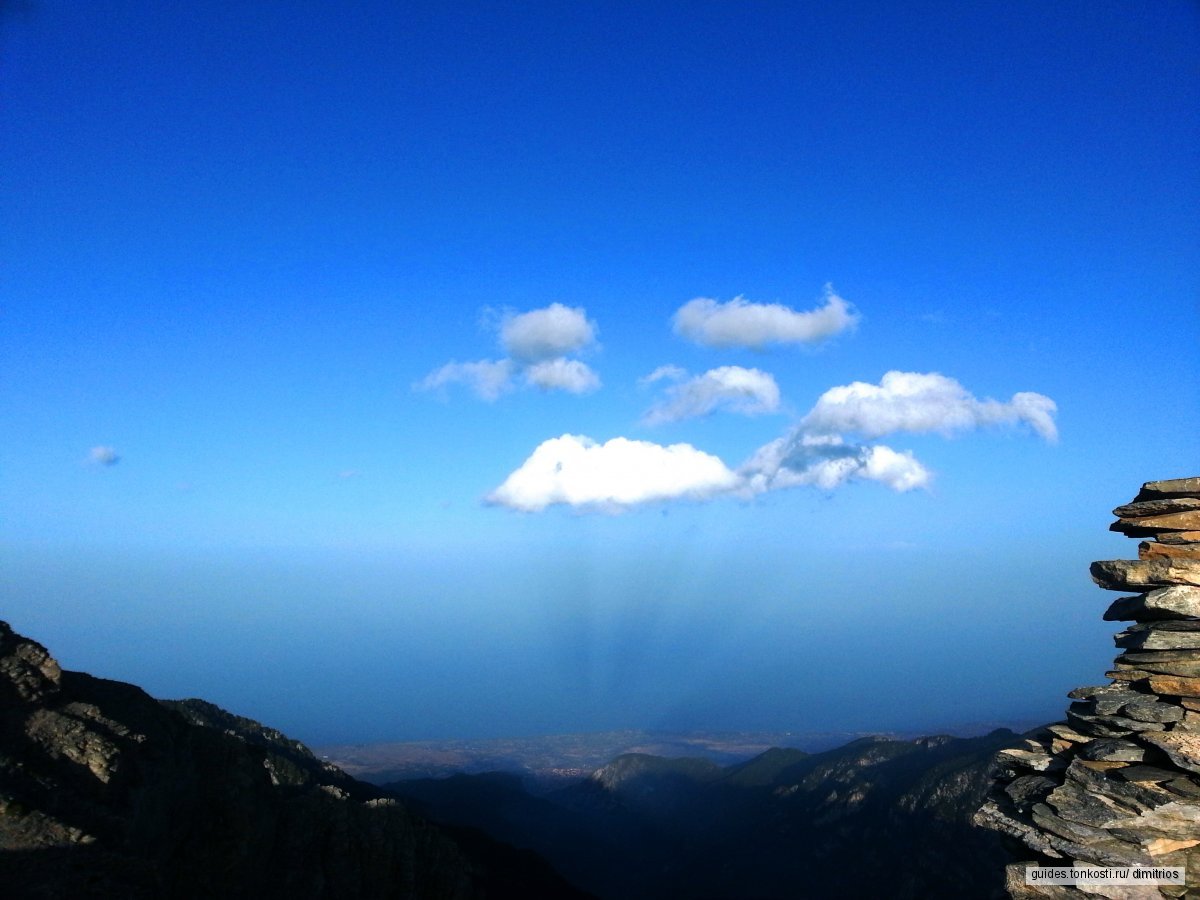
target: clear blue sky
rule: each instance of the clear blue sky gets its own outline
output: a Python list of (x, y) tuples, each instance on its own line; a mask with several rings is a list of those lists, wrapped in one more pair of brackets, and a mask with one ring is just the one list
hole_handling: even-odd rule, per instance
[(1109, 512), (1148, 479), (1200, 474), (1200, 11), (1188, 2), (828, 3), (42, 3), (0, 5), (0, 614), (74, 668), (141, 684), (157, 696), (202, 696), (312, 742), (529, 734), (624, 727), (920, 729), (990, 718), (1055, 716), (1073, 685), (1098, 682), (1114, 652), (1087, 562), (1134, 553), (1133, 543), (1106, 532)]

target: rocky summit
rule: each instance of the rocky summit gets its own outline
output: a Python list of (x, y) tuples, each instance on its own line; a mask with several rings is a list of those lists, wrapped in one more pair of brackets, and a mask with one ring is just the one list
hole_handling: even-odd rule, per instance
[[(1131, 623), (1114, 637), (1119, 650), (1105, 685), (1072, 690), (1066, 720), (1027, 735), (1024, 747), (999, 752), (994, 765), (995, 786), (975, 822), (1004, 833), (1021, 861), (1008, 866), (1007, 887), (1013, 898), (1062, 897), (1152, 898), (1200, 896), (1200, 476), (1146, 483), (1130, 503), (1117, 507), (1111, 530), (1144, 540), (1138, 546), (1138, 560), (1102, 560), (1091, 565), (1092, 579), (1103, 589), (1137, 593), (1114, 600), (1103, 615), (1106, 620)], [(1186, 885), (1025, 885), (1025, 868), (1032, 865), (1070, 867), (1078, 864), (1109, 867), (1166, 866), (1186, 868)]]
[(163, 898), (475, 898), (583, 898), (539, 858), (468, 831), (447, 831), (416, 815), (383, 790), (355, 780), (279, 732), (199, 700), (159, 702), (135, 686), (62, 670), (45, 648), (0, 622), (0, 898), (148, 900)]

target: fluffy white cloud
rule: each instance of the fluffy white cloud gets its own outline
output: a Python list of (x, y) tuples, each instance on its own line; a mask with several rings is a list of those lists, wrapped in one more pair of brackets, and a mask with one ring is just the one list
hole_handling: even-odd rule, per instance
[(109, 446), (94, 446), (89, 452), (88, 460), (95, 464), (105, 466), (112, 466), (120, 461), (120, 457), (113, 447)]
[(576, 394), (581, 394), (600, 388), (600, 379), (593, 370), (581, 361), (559, 357), (533, 364), (525, 370), (525, 377), (528, 383), (544, 390), (560, 389)]
[(707, 298), (696, 298), (683, 305), (673, 316), (675, 333), (696, 343), (716, 347), (739, 346), (757, 349), (771, 343), (815, 343), (854, 327), (860, 318), (849, 303), (837, 295), (827, 285), (824, 305), (814, 310), (799, 312), (783, 305), (751, 303), (740, 296), (726, 303)]
[(686, 444), (663, 445), (618, 437), (601, 444), (585, 436), (565, 434), (540, 444), (525, 462), (487, 497), (488, 502), (524, 511), (540, 511), (553, 504), (618, 508), (651, 501), (684, 498), (701, 499), (738, 488), (742, 480), (718, 458)]
[(512, 380), (515, 366), (511, 360), (501, 359), (462, 363), (451, 362), (436, 370), (414, 386), (417, 390), (437, 390), (456, 383), (464, 384), (482, 399), (492, 401), (512, 388)]
[(573, 308), (554, 303), (547, 307), (519, 314), (510, 314), (504, 317), (500, 326), (500, 339), (503, 347), (510, 356), (524, 363), (533, 363), (551, 359), (582, 350), (595, 342), (597, 329), (595, 323), (587, 319), (585, 311), (582, 307)]
[(879, 482), (895, 491), (902, 492), (927, 486), (932, 479), (931, 473), (909, 451), (899, 452), (883, 445), (868, 446), (849, 444), (838, 436), (806, 434), (800, 427), (762, 447), (738, 471), (748, 493), (759, 493), (799, 486), (811, 486), (830, 491), (852, 480), (867, 480)]
[(870, 439), (897, 432), (936, 432), (947, 435), (987, 425), (1025, 423), (1046, 441), (1056, 441), (1057, 431), (1053, 417), (1057, 407), (1053, 400), (1043, 395), (1030, 392), (1016, 393), (1008, 403), (990, 399), (979, 400), (955, 380), (939, 374), (890, 371), (883, 376), (879, 385), (858, 382), (832, 388), (825, 392), (801, 422), (801, 428), (809, 434), (837, 434), (851, 432)]
[[(687, 418), (707, 415), (719, 409), (747, 415), (753, 415), (774, 412), (779, 408), (780, 391), (772, 375), (757, 369), (749, 369), (737, 366), (724, 366), (709, 371), (667, 388), (664, 398), (646, 413), (643, 420), (648, 424), (677, 421)], [(684, 372), (676, 367), (661, 367), (641, 381), (648, 383), (664, 378), (678, 378)]]

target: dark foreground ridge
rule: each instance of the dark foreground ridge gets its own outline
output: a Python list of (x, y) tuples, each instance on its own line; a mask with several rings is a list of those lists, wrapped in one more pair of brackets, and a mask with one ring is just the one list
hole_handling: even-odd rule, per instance
[(423, 900), (495, 900), (506, 898), (584, 898), (535, 854), (498, 843), (474, 830), (436, 827), (381, 790), (316, 759), (306, 747), (269, 728), (199, 700), (159, 702), (135, 686), (62, 670), (45, 648), (0, 622), (0, 894), (3, 898), (149, 900), (163, 898), (419, 898)]
[[(1109, 529), (1144, 540), (1138, 547), (1139, 559), (1093, 562), (1091, 576), (1101, 588), (1134, 594), (1115, 599), (1103, 617), (1109, 621), (1132, 622), (1113, 639), (1121, 651), (1107, 675), (1111, 684), (1073, 689), (1066, 721), (1047, 726), (1020, 747), (1002, 752), (997, 758), (995, 786), (977, 821), (1010, 837), (1018, 862), (1008, 866), (1007, 885), (1011, 896), (1020, 900), (1044, 897), (1119, 897), (1123, 900), (1200, 897), (1200, 477), (1146, 483), (1132, 502), (1112, 510), (1118, 518)], [(1186, 870), (1186, 885), (1025, 885), (1027, 866), (1073, 867), (1079, 865), (1110, 867), (1178, 867)]]

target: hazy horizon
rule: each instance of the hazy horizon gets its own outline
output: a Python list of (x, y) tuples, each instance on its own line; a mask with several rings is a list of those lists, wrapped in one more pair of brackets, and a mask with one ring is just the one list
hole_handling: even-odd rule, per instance
[(1200, 10), (1189, 2), (916, 4), (665, 3), (275, 5), (225, 11), (133, 1), (103, 8), (54, 1), (0, 9), (0, 618), (47, 647), (65, 667), (138, 684), (159, 698), (201, 697), (314, 745), (644, 729), (917, 731), (970, 722), (1058, 718), (1071, 687), (1101, 682), (1115, 652), (1089, 562), (1136, 555), (1136, 543), (1106, 531), (1111, 511), (1147, 480), (1200, 474), (1200, 118)]

